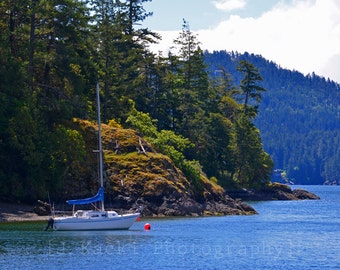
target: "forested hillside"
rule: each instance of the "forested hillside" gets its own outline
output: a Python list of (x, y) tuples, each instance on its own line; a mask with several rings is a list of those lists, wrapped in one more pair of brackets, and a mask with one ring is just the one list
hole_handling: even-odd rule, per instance
[(107, 1), (93, 0), (89, 6), (88, 1), (66, 0), (51, 1), (13, 0), (0, 3), (0, 200), (17, 201), (30, 201), (46, 197), (47, 191), (63, 196), (69, 193), (66, 183), (73, 182), (75, 186), (86, 188), (86, 180), (80, 174), (85, 168), (90, 171), (89, 177), (95, 179), (96, 165), (83, 164), (94, 153), (86, 151), (91, 134), (83, 133), (73, 127), (75, 119), (96, 120), (95, 84), (99, 81), (103, 123), (135, 130), (159, 152), (169, 157), (194, 188), (197, 197), (204, 197), (203, 178), (223, 186), (226, 190), (243, 188), (258, 188), (269, 183), (274, 164), (282, 175), (302, 184), (340, 183), (339, 85), (314, 75), (305, 77), (298, 72), (281, 69), (275, 64), (255, 55), (221, 52), (203, 53), (197, 36), (190, 31), (189, 25), (184, 19), (182, 29), (173, 43), (173, 49), (166, 55), (153, 53), (148, 46), (161, 38), (156, 33), (141, 27), (141, 22), (151, 14), (142, 7), (148, 0)]
[(263, 93), (263, 100), (259, 107), (259, 112), (254, 122), (260, 131), (265, 150), (271, 155), (277, 171), (276, 178), (280, 174), (285, 178), (298, 184), (329, 184), (340, 183), (340, 85), (334, 82), (313, 74), (305, 76), (299, 72), (280, 68), (280, 66), (257, 55), (247, 53), (243, 54), (233, 52), (219, 51), (217, 52), (205, 52), (205, 61), (209, 68), (211, 76), (220, 76), (222, 68), (229, 73), (237, 85), (240, 80), (240, 73), (236, 71), (237, 61), (246, 60), (255, 65), (259, 70), (264, 79), (261, 84), (267, 91)]
[(90, 1), (60, 0), (54, 1), (14, 0), (1, 2), (0, 9), (0, 200), (30, 201), (46, 197), (47, 191), (62, 196), (69, 193), (65, 183), (73, 182), (75, 186), (86, 188), (85, 180), (80, 174), (84, 169), (92, 171), (89, 176), (95, 179), (96, 165), (83, 164), (93, 152), (86, 151), (90, 134), (81, 133), (73, 127), (74, 119), (96, 120), (95, 84), (99, 82), (101, 91), (102, 117), (103, 122), (137, 130), (139, 135), (151, 142), (157, 151), (168, 156), (183, 173), (200, 197), (204, 191), (202, 177), (206, 177), (226, 188), (259, 187), (268, 184), (273, 165), (271, 158), (263, 149), (259, 131), (252, 122), (256, 117), (265, 89), (259, 85), (262, 81), (262, 76), (256, 66), (246, 61), (239, 61), (236, 66), (241, 79), (238, 85), (231, 84), (228, 76), (210, 79), (199, 42), (185, 21), (174, 44), (174, 50), (166, 55), (157, 55), (149, 50), (149, 45), (160, 38), (157, 34), (141, 27), (141, 22), (151, 14), (142, 8), (146, 0), (108, 1), (96, 0)]

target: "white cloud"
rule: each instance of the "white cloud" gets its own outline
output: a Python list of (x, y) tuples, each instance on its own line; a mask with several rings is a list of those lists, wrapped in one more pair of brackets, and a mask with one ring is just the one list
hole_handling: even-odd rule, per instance
[(273, 9), (265, 13), (260, 18), (242, 18), (238, 16), (232, 16), (228, 19), (222, 22), (214, 29), (200, 31), (199, 38), (203, 44), (203, 48), (211, 50), (232, 50), (241, 52), (245, 51), (262, 55), (268, 59), (274, 61), (283, 67), (298, 70), (306, 74), (313, 72), (340, 82), (340, 64), (339, 60), (340, 48), (340, 3), (336, 0), (325, 0), (309, 1), (294, 1), (292, 5), (279, 4)]
[[(301, 0), (294, 1), (289, 5), (282, 2), (269, 11), (256, 18), (249, 17), (244, 19), (234, 14), (218, 24), (215, 28), (198, 31), (198, 39), (202, 44), (202, 48), (210, 51), (217, 50), (222, 50), (254, 53), (259, 54), (285, 68), (294, 69), (306, 74), (314, 72), (319, 75), (340, 82), (340, 4), (338, 0)], [(173, 38), (177, 36), (173, 31), (171, 35), (167, 32), (163, 32), (163, 52), (167, 44), (171, 44)]]
[(236, 9), (240, 9), (244, 7), (245, 7), (246, 3), (245, 0), (221, 0), (217, 1), (213, 1), (213, 3), (217, 9), (224, 11), (231, 11)]

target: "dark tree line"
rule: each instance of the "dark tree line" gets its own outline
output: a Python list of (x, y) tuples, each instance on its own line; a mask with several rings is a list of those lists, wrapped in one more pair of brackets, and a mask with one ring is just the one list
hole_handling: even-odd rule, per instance
[(63, 193), (66, 181), (85, 181), (78, 176), (86, 169), (82, 165), (85, 155), (85, 141), (81, 134), (72, 127), (72, 118), (95, 119), (95, 85), (98, 80), (101, 86), (103, 122), (115, 121), (123, 126), (136, 128), (155, 143), (159, 150), (169, 155), (199, 189), (199, 175), (201, 171), (225, 187), (255, 187), (268, 182), (273, 165), (269, 155), (264, 152), (259, 131), (251, 121), (256, 117), (264, 88), (258, 85), (263, 80), (256, 67), (248, 61), (240, 61), (237, 66), (242, 80), (239, 86), (233, 85), (226, 70), (223, 75), (213, 79), (209, 76), (204, 55), (197, 38), (190, 30), (188, 23), (184, 20), (182, 30), (174, 43), (178, 50), (169, 52), (166, 56), (152, 53), (148, 48), (151, 43), (156, 42), (160, 37), (148, 29), (142, 27), (143, 20), (152, 14), (144, 10), (143, 5), (146, 0), (111, 1), (102, 0), (8, 0), (0, 2), (0, 199), (32, 200), (46, 195), (47, 190)]

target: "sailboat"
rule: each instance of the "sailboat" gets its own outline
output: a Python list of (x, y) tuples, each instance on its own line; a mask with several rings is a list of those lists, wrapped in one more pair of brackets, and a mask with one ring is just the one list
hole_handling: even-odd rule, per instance
[(100, 108), (99, 85), (98, 82), (96, 88), (97, 99), (98, 129), (98, 134), (99, 148), (97, 152), (99, 152), (99, 170), (100, 186), (98, 192), (95, 196), (89, 198), (74, 200), (67, 200), (68, 205), (73, 205), (73, 210), (76, 205), (81, 205), (90, 204), (98, 202), (100, 203), (100, 209), (94, 210), (81, 210), (73, 211), (72, 216), (56, 217), (50, 219), (48, 224), (55, 230), (63, 231), (68, 230), (118, 230), (129, 229), (139, 217), (140, 213), (119, 214), (115, 211), (106, 211), (104, 205), (104, 195), (103, 172), (103, 157), (101, 133)]

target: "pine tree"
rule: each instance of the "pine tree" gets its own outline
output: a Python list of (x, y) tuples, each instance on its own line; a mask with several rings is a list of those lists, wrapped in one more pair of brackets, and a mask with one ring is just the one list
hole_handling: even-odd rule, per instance
[[(29, 0), (25, 1), (3, 1), (0, 5), (0, 26), (1, 30), (0, 39), (1, 64), (0, 75), (2, 79), (0, 85), (0, 100), (4, 101), (0, 114), (1, 126), (5, 128), (0, 132), (1, 149), (0, 160), (10, 160), (0, 164), (0, 178), (1, 194), (13, 199), (33, 199), (44, 194), (49, 187), (57, 186), (63, 175), (68, 165), (65, 161), (70, 162), (72, 158), (68, 159), (55, 149), (60, 146), (60, 142), (67, 142), (71, 133), (60, 133), (56, 132), (64, 123), (75, 115), (75, 108), (80, 116), (86, 115), (87, 108), (81, 112), (80, 108), (84, 108), (82, 99), (85, 99), (83, 89), (87, 87), (91, 74), (87, 69), (90, 57), (86, 44), (86, 33), (88, 29), (87, 7), (84, 2), (71, 0), (57, 1), (48, 1)], [(6, 153), (6, 159), (2, 153)]]
[(233, 147), (233, 156), (235, 169), (234, 180), (242, 187), (247, 187), (258, 188), (269, 182), (272, 169), (273, 163), (269, 155), (265, 152), (264, 152), (259, 130), (251, 122), (245, 114), (241, 113), (238, 116), (235, 122), (235, 131)]
[(244, 113), (250, 117), (254, 118), (256, 116), (258, 109), (258, 104), (261, 102), (262, 98), (261, 92), (265, 91), (265, 89), (257, 84), (263, 80), (261, 76), (256, 67), (252, 64), (242, 59), (237, 67), (237, 70), (243, 73), (243, 78), (240, 84), (240, 90), (239, 94), (243, 97), (243, 107)]
[(159, 38), (158, 35), (144, 28), (139, 27), (140, 22), (153, 14), (145, 12), (142, 3), (150, 0), (131, 0), (123, 2), (117, 1), (93, 0), (92, 3), (95, 22), (96, 20), (95, 30), (98, 41), (98, 46), (99, 80), (103, 82), (104, 95), (103, 106), (103, 122), (113, 118), (120, 118), (120, 122), (124, 122), (130, 109), (128, 99), (132, 99), (136, 101), (136, 107), (141, 108), (145, 107), (148, 94), (148, 77), (150, 61), (146, 59), (153, 56), (146, 50), (147, 44), (154, 42)]
[(202, 123), (202, 119), (200, 119), (204, 113), (209, 91), (209, 82), (203, 55), (202, 51), (199, 46), (199, 43), (196, 36), (191, 31), (187, 21), (183, 20), (183, 24), (182, 31), (179, 36), (174, 42), (179, 48), (178, 60), (178, 67), (175, 74), (176, 80), (181, 83), (177, 86), (179, 102), (179, 106), (177, 109), (177, 118), (179, 125), (178, 131), (185, 135), (187, 137), (196, 140), (198, 135), (195, 131), (199, 133), (198, 128), (198, 120)]

